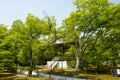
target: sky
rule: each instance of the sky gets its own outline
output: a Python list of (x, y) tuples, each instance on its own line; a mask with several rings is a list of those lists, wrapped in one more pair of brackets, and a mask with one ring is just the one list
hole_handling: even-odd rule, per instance
[[(63, 19), (67, 18), (72, 11), (75, 11), (75, 6), (73, 5), (73, 1), (75, 0), (0, 0), (0, 24), (3, 24), (9, 26), (7, 27), (11, 27), (13, 21), (17, 20), (18, 19), (22, 20), (24, 23), (25, 21), (28, 13), (34, 14), (32, 15), (36, 16), (40, 18), (42, 18), (46, 15), (53, 16), (55, 16), (55, 17), (57, 21), (57, 25), (61, 25)], [(120, 0), (109, 0), (112, 2), (116, 3), (120, 3)]]

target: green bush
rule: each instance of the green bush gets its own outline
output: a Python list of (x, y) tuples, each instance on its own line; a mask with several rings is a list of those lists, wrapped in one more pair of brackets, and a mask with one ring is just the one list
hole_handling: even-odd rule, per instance
[(0, 71), (3, 71), (5, 69), (2, 67), (0, 67)]
[(12, 60), (6, 59), (4, 59), (0, 61), (1, 62), (0, 66), (7, 67), (15, 66), (15, 65)]
[(69, 66), (73, 68), (75, 68), (76, 62), (77, 61), (73, 60), (71, 62), (70, 60)]
[(16, 73), (17, 69), (17, 67), (7, 67), (7, 71), (12, 73)]
[(1, 63), (0, 66), (2, 66), (2, 68), (0, 70), (6, 71), (14, 73), (16, 73), (17, 69), (17, 67), (12, 67), (15, 66), (15, 65), (12, 60), (6, 59), (2, 59), (4, 60), (0, 60)]

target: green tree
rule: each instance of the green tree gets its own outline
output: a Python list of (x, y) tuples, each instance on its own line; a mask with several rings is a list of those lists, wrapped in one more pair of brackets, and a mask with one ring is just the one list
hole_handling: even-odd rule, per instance
[(0, 27), (0, 60), (3, 60), (5, 56), (3, 55), (7, 54), (6, 49), (9, 47), (5, 46), (5, 41), (4, 43), (5, 38), (8, 34), (8, 32), (7, 27), (1, 24)]
[[(48, 43), (55, 42), (54, 37), (50, 36), (50, 34), (55, 33), (56, 30), (55, 27), (56, 24), (55, 23), (54, 17), (52, 17), (46, 16), (45, 18), (41, 19), (38, 18), (38, 17), (31, 15), (33, 14), (28, 14), (27, 19), (26, 17), (26, 21), (24, 24), (22, 21), (18, 20), (14, 21), (12, 27), (11, 32), (11, 36), (13, 36), (17, 39), (14, 39), (14, 43), (15, 41), (16, 43), (14, 47), (14, 50), (17, 56), (20, 60), (20, 63), (25, 63), (25, 62), (30, 64), (29, 75), (30, 77), (31, 75), (33, 70), (37, 64), (38, 64), (41, 57), (42, 55), (43, 57), (44, 52), (45, 52), (50, 48), (47, 48), (51, 45)], [(53, 38), (50, 38), (51, 37)], [(51, 41), (52, 40), (54, 41)]]
[[(107, 13), (112, 10), (111, 9), (112, 5), (107, 1), (109, 0), (103, 0), (105, 1), (99, 0), (75, 0), (74, 5), (75, 3), (76, 9), (76, 11), (71, 13), (70, 16), (71, 17), (66, 18), (63, 22), (63, 28), (65, 32), (64, 34), (66, 34), (66, 38), (65, 40), (69, 42), (76, 42), (76, 67), (75, 69), (77, 70), (79, 65), (79, 60), (85, 60), (86, 61), (91, 58), (91, 57), (88, 56), (92, 56), (92, 61), (94, 60), (96, 65), (98, 64), (98, 67), (101, 62), (103, 56), (100, 56), (109, 48), (105, 48), (107, 47), (105, 41), (106, 37), (109, 36), (109, 33), (112, 26), (110, 26), (111, 20), (112, 19), (111, 14), (113, 13)], [(93, 59), (94, 58), (96, 58), (96, 61)], [(82, 63), (81, 61), (80, 62)]]
[(4, 67), (10, 67), (14, 65), (13, 62), (14, 64), (14, 57), (10, 50), (12, 44), (10, 43), (9, 42), (9, 37), (8, 39), (9, 33), (9, 31), (6, 26), (2, 25), (0, 25), (0, 65)]

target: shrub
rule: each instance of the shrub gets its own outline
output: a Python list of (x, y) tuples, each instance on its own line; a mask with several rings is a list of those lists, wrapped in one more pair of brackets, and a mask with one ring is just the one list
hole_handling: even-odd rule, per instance
[(5, 69), (2, 67), (0, 67), (0, 71), (3, 71)]
[(17, 67), (8, 67), (7, 70), (9, 72), (16, 73), (17, 69)]

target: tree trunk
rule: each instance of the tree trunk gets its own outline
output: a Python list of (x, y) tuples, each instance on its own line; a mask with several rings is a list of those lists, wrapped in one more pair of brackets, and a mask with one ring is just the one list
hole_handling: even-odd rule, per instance
[(30, 67), (29, 71), (28, 76), (32, 76), (33, 66), (32, 53), (32, 48), (30, 46)]
[(29, 72), (28, 75), (29, 77), (32, 76), (33, 67), (30, 66)]
[(78, 70), (79, 66), (79, 53), (78, 42), (76, 42), (76, 65), (75, 70)]

